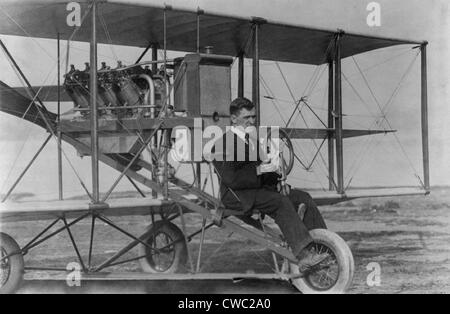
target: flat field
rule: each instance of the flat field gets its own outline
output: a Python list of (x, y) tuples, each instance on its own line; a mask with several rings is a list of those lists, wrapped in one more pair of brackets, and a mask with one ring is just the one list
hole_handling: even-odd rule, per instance
[[(347, 241), (354, 255), (355, 263), (355, 277), (349, 293), (450, 293), (450, 188), (435, 188), (430, 196), (421, 196), (394, 198), (361, 199), (332, 206), (322, 206), (321, 210), (330, 229), (336, 232)], [(202, 258), (202, 272), (237, 273), (271, 273), (273, 265), (271, 253), (247, 240), (218, 228), (211, 228), (207, 233)], [(69, 262), (78, 262), (67, 233), (62, 233), (28, 254), (25, 259), (27, 266), (54, 266), (65, 268)], [(128, 243), (129, 239), (101, 222), (96, 225), (96, 234), (94, 244), (94, 264), (99, 263), (119, 250)], [(22, 246), (50, 222), (39, 221), (4, 224), (0, 225), (1, 231), (12, 235)], [(126, 230), (135, 234), (143, 232), (150, 222), (150, 217), (123, 217), (112, 219)], [(73, 231), (82, 255), (87, 257), (90, 234), (90, 219), (80, 223)], [(132, 262), (124, 265), (115, 266), (109, 270), (120, 272), (128, 271), (140, 272), (139, 262)], [(192, 214), (186, 216), (188, 231), (197, 230), (201, 224), (201, 217)], [(198, 251), (199, 238), (197, 235), (190, 244), (194, 262)], [(373, 268), (367, 267), (377, 263), (380, 268), (379, 281), (373, 280)], [(217, 287), (211, 291), (218, 293), (223, 292)], [(136, 256), (136, 249), (126, 257)], [(31, 292), (25, 285), (21, 292)], [(146, 291), (155, 292), (161, 291), (156, 288)], [(177, 292), (176, 287), (171, 286), (171, 291)]]

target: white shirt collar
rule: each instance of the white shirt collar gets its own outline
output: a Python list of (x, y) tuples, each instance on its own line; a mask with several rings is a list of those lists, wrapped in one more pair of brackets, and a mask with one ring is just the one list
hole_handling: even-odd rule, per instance
[(230, 130), (234, 133), (245, 142), (246, 140), (246, 133), (241, 129), (243, 128), (234, 127), (236, 126), (231, 126)]

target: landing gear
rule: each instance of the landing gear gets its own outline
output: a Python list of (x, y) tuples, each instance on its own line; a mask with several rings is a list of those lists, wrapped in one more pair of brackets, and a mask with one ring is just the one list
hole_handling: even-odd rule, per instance
[(139, 260), (143, 271), (149, 273), (174, 273), (183, 269), (187, 259), (187, 248), (185, 239), (182, 231), (177, 226), (170, 222), (163, 221), (159, 221), (149, 227), (150, 235), (145, 241), (151, 248), (141, 244), (139, 247), (139, 256), (146, 256)]
[(14, 239), (8, 235), (0, 232), (0, 294), (7, 294), (14, 293), (19, 287), (22, 281), (23, 274), (24, 270), (24, 263), (23, 256), (21, 252), (20, 248)]
[[(317, 252), (324, 253), (328, 253), (329, 257), (323, 262), (306, 273), (300, 278), (292, 279), (292, 283), (300, 292), (308, 294), (335, 294), (344, 293), (350, 286), (353, 280), (354, 268), (354, 262), (352, 253), (345, 241), (336, 234), (328, 230), (321, 229), (309, 231), (313, 239), (313, 247)], [(291, 274), (299, 274), (299, 270), (297, 265), (291, 263)]]

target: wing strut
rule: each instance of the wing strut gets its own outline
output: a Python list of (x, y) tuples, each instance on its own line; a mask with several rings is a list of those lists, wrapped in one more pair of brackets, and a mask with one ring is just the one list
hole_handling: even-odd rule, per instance
[(244, 56), (244, 52), (240, 52), (238, 56), (238, 61), (239, 59), (238, 66), (238, 97), (244, 97)]
[[(334, 85), (333, 87), (334, 81), (334, 63), (332, 58), (330, 58), (329, 63), (329, 69), (328, 92), (328, 129), (334, 129), (334, 119), (333, 115), (334, 109)], [(332, 191), (336, 189), (334, 178), (335, 161), (334, 156), (334, 139), (333, 135), (329, 132), (328, 139), (328, 170), (329, 190)]]
[(428, 42), (424, 42), (421, 46), (421, 110), (422, 137), (423, 166), (424, 178), (424, 187), (427, 192), (431, 191), (430, 190), (429, 165), (429, 153), (428, 130), (428, 106), (427, 83), (427, 48)]
[(92, 17), (91, 41), (90, 46), (90, 92), (91, 114), (91, 146), (92, 156), (91, 154), (92, 162), (92, 180), (93, 190), (92, 195), (94, 204), (99, 203), (99, 166), (98, 155), (99, 151), (98, 146), (98, 123), (97, 96), (98, 92), (97, 83), (97, 29), (96, 24), (97, 16), (97, 1), (95, 0), (92, 3), (91, 13)]
[[(60, 33), (58, 33), (57, 38), (57, 121), (59, 125), (61, 118), (61, 64)], [(58, 143), (57, 148), (57, 156), (58, 164), (57, 162), (58, 174), (58, 184), (59, 200), (63, 200), (63, 180), (62, 157), (62, 142), (61, 131), (57, 129), (57, 139)]]
[(260, 87), (259, 76), (260, 69), (259, 58), (259, 31), (260, 27), (259, 23), (255, 22), (253, 24), (253, 45), (254, 43), (253, 50), (253, 64), (252, 62), (253, 70), (253, 77), (252, 100), (256, 108), (256, 114), (257, 128), (261, 123), (260, 119), (261, 117), (260, 108), (260, 90), (259, 85)]
[(336, 36), (335, 66), (335, 121), (336, 153), (337, 179), (337, 191), (340, 195), (344, 193), (344, 175), (343, 170), (344, 166), (343, 159), (343, 137), (342, 104), (342, 78), (341, 55), (341, 40), (344, 33), (338, 33)]

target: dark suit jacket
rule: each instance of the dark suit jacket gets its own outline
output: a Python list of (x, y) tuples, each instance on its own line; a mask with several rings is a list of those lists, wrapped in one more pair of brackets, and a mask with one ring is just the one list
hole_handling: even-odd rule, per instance
[[(278, 174), (274, 173), (270, 173), (257, 176), (257, 168), (261, 163), (257, 149), (258, 142), (254, 145), (250, 145), (246, 143), (239, 137), (230, 131), (222, 137), (223, 146), (222, 150), (223, 156), (223, 161), (212, 161), (218, 173), (221, 184), (220, 190), (221, 194), (221, 200), (227, 208), (238, 210), (249, 211), (253, 209), (255, 201), (256, 191), (260, 189), (265, 189), (276, 190), (276, 185), (278, 181)], [(245, 160), (241, 161), (237, 160), (239, 148), (244, 148), (245, 152)], [(227, 145), (227, 136), (234, 139), (234, 145)], [(218, 154), (221, 147), (215, 147), (215, 153)], [(249, 157), (254, 154), (256, 160), (251, 161)], [(233, 160), (229, 160), (233, 156)]]

